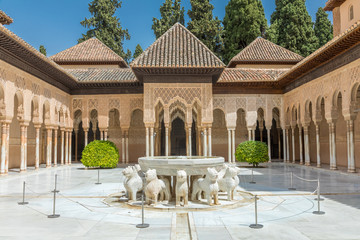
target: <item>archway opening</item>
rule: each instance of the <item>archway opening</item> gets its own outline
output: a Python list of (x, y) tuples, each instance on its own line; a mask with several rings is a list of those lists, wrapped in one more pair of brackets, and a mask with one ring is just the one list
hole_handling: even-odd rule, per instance
[(171, 155), (176, 156), (185, 156), (186, 154), (186, 137), (185, 124), (183, 120), (178, 117), (177, 117), (172, 121), (171, 128)]

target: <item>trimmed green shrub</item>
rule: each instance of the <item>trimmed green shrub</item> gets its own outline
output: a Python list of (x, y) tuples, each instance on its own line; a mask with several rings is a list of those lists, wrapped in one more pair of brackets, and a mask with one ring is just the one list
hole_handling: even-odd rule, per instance
[(247, 141), (238, 145), (235, 155), (237, 161), (243, 162), (247, 162), (252, 165), (256, 167), (261, 163), (269, 161), (268, 150), (268, 148), (266, 144), (262, 142), (256, 141)]
[(104, 141), (96, 140), (88, 144), (85, 148), (82, 153), (82, 157), (81, 161), (85, 167), (90, 167), (111, 168), (115, 168), (117, 165), (119, 158), (119, 154), (118, 150), (113, 142), (108, 141)]

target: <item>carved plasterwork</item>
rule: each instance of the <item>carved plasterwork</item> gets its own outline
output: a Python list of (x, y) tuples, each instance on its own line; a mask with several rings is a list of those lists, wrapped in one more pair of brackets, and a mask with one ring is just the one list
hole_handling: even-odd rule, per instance
[(180, 88), (161, 87), (159, 88), (155, 88), (154, 91), (154, 98), (155, 102), (158, 98), (161, 98), (164, 103), (164, 104), (168, 104), (171, 100), (177, 97), (179, 97), (185, 100), (187, 104), (192, 104), (195, 99), (198, 98), (201, 102), (201, 88), (184, 88), (180, 87)]
[(119, 111), (120, 107), (120, 100), (118, 99), (110, 99), (109, 102), (109, 110), (114, 109), (118, 109)]
[(75, 112), (77, 110), (82, 110), (83, 105), (82, 100), (83, 99), (73, 99), (73, 111)]
[(90, 110), (95, 109), (99, 108), (98, 107), (98, 99), (89, 99), (88, 106), (88, 107)]

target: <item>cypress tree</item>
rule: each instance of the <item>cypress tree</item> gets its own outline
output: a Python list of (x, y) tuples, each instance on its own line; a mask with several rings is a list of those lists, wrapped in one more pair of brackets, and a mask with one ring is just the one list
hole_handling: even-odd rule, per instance
[(121, 7), (122, 3), (120, 0), (93, 0), (89, 5), (89, 10), (92, 16), (91, 18), (81, 21), (80, 23), (83, 27), (90, 29), (77, 41), (80, 43), (93, 37), (97, 38), (119, 55), (127, 62), (131, 57), (131, 51), (129, 50), (125, 53), (123, 46), (123, 40), (130, 40), (130, 36), (127, 29), (122, 29), (119, 18), (115, 16), (115, 12)]
[(221, 21), (216, 17), (214, 18), (212, 13), (214, 6), (210, 2), (210, 0), (190, 0), (191, 6), (191, 10), (188, 11), (188, 13), (190, 20), (187, 28), (208, 47), (212, 51), (220, 58), (223, 51), (223, 42), (222, 37), (223, 33), (223, 29), (221, 25)]
[(261, 0), (230, 0), (226, 8), (225, 16), (223, 21), (224, 29), (224, 62), (227, 63), (238, 53), (258, 37), (260, 36), (264, 37), (267, 24), (267, 20), (266, 20), (263, 6)]
[(303, 56), (307, 56), (317, 49), (318, 43), (313, 27), (314, 25), (308, 12), (305, 5), (305, 0), (275, 0), (276, 8), (275, 12), (271, 15), (271, 25), (269, 30), (267, 34), (268, 39), (276, 44), (277, 44)]
[(40, 45), (39, 50), (39, 52), (46, 56), (47, 56), (47, 52), (45, 47), (43, 46), (45, 45)]
[(320, 7), (317, 12), (316, 15), (316, 19), (314, 28), (316, 37), (319, 39), (318, 47), (322, 47), (324, 45), (333, 38), (333, 27), (329, 19), (328, 20), (328, 15), (324, 10), (324, 9)]
[(143, 53), (143, 51), (142, 47), (138, 44), (136, 47), (135, 51), (133, 55), (133, 59), (137, 58), (139, 56)]
[(165, 0), (165, 2), (161, 5), (160, 9), (161, 19), (153, 18), (153, 22), (152, 29), (153, 30), (156, 37), (156, 39), (160, 37), (162, 35), (170, 28), (176, 23), (178, 22), (184, 25), (185, 20), (184, 19), (184, 11), (185, 13), (184, 7), (181, 7), (181, 0)]

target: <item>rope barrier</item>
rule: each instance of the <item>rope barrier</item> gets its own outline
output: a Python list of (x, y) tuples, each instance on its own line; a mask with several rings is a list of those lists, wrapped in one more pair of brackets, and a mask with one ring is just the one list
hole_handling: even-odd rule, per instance
[(299, 179), (305, 181), (312, 182), (316, 182), (319, 180), (317, 179), (308, 179), (302, 178), (298, 176), (295, 174), (292, 175)]

